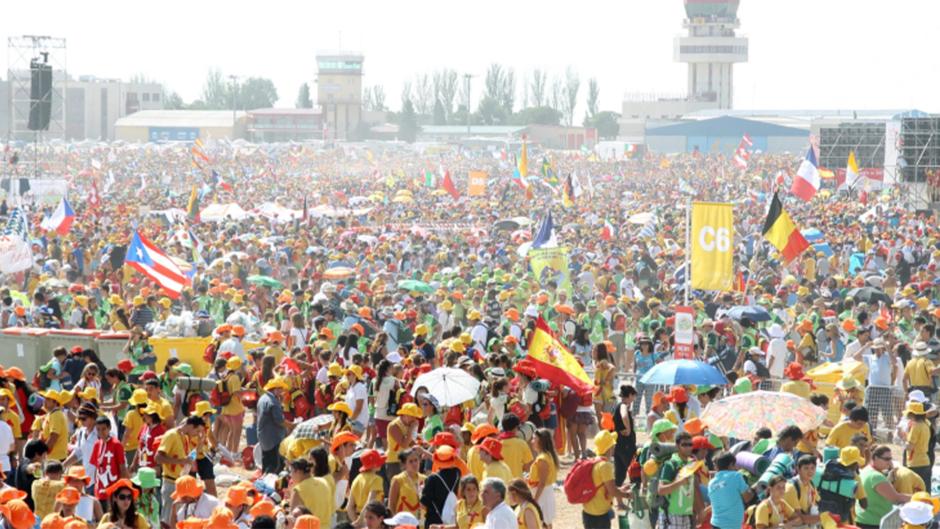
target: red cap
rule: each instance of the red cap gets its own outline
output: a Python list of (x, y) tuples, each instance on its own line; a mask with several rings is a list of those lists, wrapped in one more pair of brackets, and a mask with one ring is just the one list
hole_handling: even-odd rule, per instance
[(713, 450), (715, 448), (706, 437), (702, 436), (695, 436), (692, 440), (692, 444), (693, 450), (697, 450), (704, 449)]
[(117, 369), (126, 374), (129, 374), (134, 368), (133, 362), (129, 359), (122, 359), (116, 365)]
[(143, 373), (140, 378), (141, 382), (146, 381), (152, 379), (156, 379), (157, 377), (156, 373), (152, 370), (148, 370)]

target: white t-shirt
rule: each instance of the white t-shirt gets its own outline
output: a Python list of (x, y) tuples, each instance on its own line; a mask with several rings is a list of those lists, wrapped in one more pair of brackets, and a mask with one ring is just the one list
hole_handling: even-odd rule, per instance
[(2, 465), (2, 470), (8, 474), (12, 469), (9, 455), (14, 449), (15, 441), (12, 429), (6, 421), (0, 421), (0, 465)]
[(395, 383), (395, 378), (391, 376), (385, 376), (381, 382), (375, 396), (375, 418), (383, 420), (390, 420), (395, 418), (388, 414), (388, 403), (391, 390)]
[(219, 504), (219, 500), (214, 496), (207, 493), (203, 493), (196, 502), (183, 505), (177, 511), (177, 520), (184, 520), (191, 517), (207, 519), (211, 516), (212, 512)]
[(788, 352), (785, 340), (778, 338), (774, 338), (769, 342), (766, 359), (766, 363), (772, 378), (783, 378)]
[(491, 511), (487, 514), (485, 522), (485, 529), (518, 529), (518, 524), (516, 516), (513, 510), (504, 502), (498, 505)]
[(310, 335), (310, 331), (306, 328), (302, 328), (292, 327), (289, 334), (290, 338), (290, 343), (292, 347), (302, 347), (306, 344), (308, 340)]
[(357, 422), (364, 426), (368, 425), (369, 419), (369, 408), (367, 402), (367, 388), (363, 382), (358, 381), (347, 391), (345, 399), (346, 403), (354, 413), (356, 408), (356, 403), (359, 399), (363, 401), (362, 408), (358, 416), (349, 418)]
[(83, 427), (76, 429), (75, 438), (75, 443), (73, 452), (80, 457), (87, 476), (91, 478), (93, 482), (96, 478), (96, 467), (90, 461), (94, 445), (98, 438), (96, 429), (93, 426), (90, 430)]
[(220, 345), (219, 350), (220, 353), (226, 352), (230, 352), (244, 361), (246, 359), (244, 347), (240, 340), (234, 337), (233, 337), (226, 340)]

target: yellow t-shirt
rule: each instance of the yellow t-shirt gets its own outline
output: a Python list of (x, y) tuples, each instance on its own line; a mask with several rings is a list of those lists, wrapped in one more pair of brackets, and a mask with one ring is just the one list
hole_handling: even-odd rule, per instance
[(155, 401), (151, 399), (149, 402), (155, 402), (161, 411), (160, 415), (164, 418), (164, 421), (168, 420), (171, 418), (175, 417), (175, 410), (173, 406), (167, 399), (161, 397)]
[(808, 454), (812, 454), (816, 450), (820, 436), (819, 430), (813, 430), (804, 432), (804, 436), (797, 444), (797, 451)]
[(917, 492), (923, 492), (927, 490), (924, 482), (920, 476), (904, 466), (899, 466), (894, 469), (895, 478), (893, 485), (897, 492), (903, 494), (912, 495)]
[(852, 436), (860, 433), (865, 435), (869, 443), (873, 442), (869, 425), (865, 424), (861, 429), (854, 428), (849, 421), (843, 421), (836, 425), (831, 431), (826, 441), (826, 445), (837, 447), (841, 449), (850, 445)]
[(809, 399), (811, 395), (811, 387), (807, 382), (800, 380), (786, 382), (781, 385), (780, 391), (790, 393), (804, 398)]
[(398, 505), (388, 506), (394, 515), (400, 512), (409, 512), (419, 517), (422, 506), (420, 502), (420, 495), (417, 486), (425, 481), (426, 476), (418, 473), (417, 484), (408, 476), (407, 472), (402, 472), (392, 478), (391, 484), (397, 483), (399, 492)]
[[(519, 529), (542, 529), (542, 521), (538, 511), (535, 506), (531, 503), (526, 502), (524, 505), (519, 505), (514, 509), (517, 517), (517, 524)], [(536, 525), (533, 528), (525, 524), (525, 513), (531, 511), (536, 519)]]
[(797, 492), (796, 486), (789, 480), (786, 484), (784, 499), (789, 505), (803, 513), (809, 513), (812, 506), (818, 503), (819, 498), (818, 493), (812, 483), (805, 484), (801, 482), (799, 494)]
[(766, 526), (775, 528), (788, 519), (792, 517), (794, 513), (794, 509), (785, 501), (776, 504), (776, 510), (770, 507), (771, 499), (766, 499), (757, 506), (755, 514), (755, 526)]
[(592, 468), (592, 480), (597, 489), (594, 495), (589, 501), (585, 503), (583, 508), (584, 512), (590, 515), (597, 516), (605, 515), (611, 510), (612, 506), (613, 498), (608, 498), (605, 484), (610, 481), (614, 481), (614, 465), (608, 461), (600, 461)]
[[(150, 525), (145, 516), (141, 513), (137, 511), (134, 525), (135, 529), (151, 529)], [(105, 527), (112, 524), (109, 513), (105, 513), (98, 525), (99, 528)]]
[(231, 373), (225, 377), (223, 386), (225, 391), (229, 392), (232, 396), (228, 404), (222, 407), (220, 414), (230, 416), (242, 414), (245, 410), (238, 392), (242, 387), (241, 378), (235, 373)]
[(544, 479), (547, 489), (551, 489), (557, 478), (557, 469), (551, 456), (547, 453), (542, 452), (538, 455), (530, 468), (530, 472), (528, 480), (529, 484), (534, 490), (543, 479), (539, 472), (540, 463), (544, 462), (547, 469), (547, 474)]
[(932, 386), (932, 372), (934, 365), (932, 361), (923, 357), (913, 357), (908, 363), (905, 368), (904, 373), (908, 378), (911, 386)]
[(383, 479), (373, 471), (366, 472), (358, 474), (350, 487), (349, 496), (350, 500), (354, 502), (355, 511), (357, 515), (368, 502), (370, 493), (374, 492), (373, 501), (377, 501), (382, 502), (384, 498), (383, 485)]
[(476, 502), (472, 505), (468, 505), (465, 499), (459, 499), (457, 503), (456, 512), (456, 521), (458, 529), (471, 529), (484, 522), (483, 511), (484, 507), (482, 501), (478, 498)]
[(503, 460), (509, 468), (513, 478), (522, 478), (524, 467), (533, 461), (533, 457), (530, 446), (521, 438), (516, 437), (502, 440), (502, 454)]
[(18, 414), (8, 409), (2, 414), (0, 414), (0, 420), (6, 421), (10, 426), (13, 432), (14, 438), (18, 440), (24, 437), (23, 436), (21, 421)]
[(135, 409), (131, 409), (127, 413), (122, 423), (125, 428), (126, 441), (123, 443), (124, 449), (128, 451), (135, 450), (139, 447), (139, 434), (145, 424), (139, 412)]
[(55, 497), (65, 486), (64, 481), (41, 478), (32, 483), (31, 491), (34, 504), (34, 513), (41, 519), (53, 512), (53, 508), (55, 503)]
[[(176, 427), (167, 431), (164, 435), (158, 449), (158, 453), (162, 453), (169, 457), (178, 458), (183, 458), (187, 457), (192, 449), (192, 442), (183, 434)], [(162, 477), (166, 480), (174, 480), (179, 477), (182, 469), (182, 465), (162, 464)]]
[[(386, 453), (386, 463), (395, 463), (399, 462), (399, 456), (398, 454), (401, 449), (401, 445), (388, 433), (387, 435), (388, 445), (388, 449)], [(410, 432), (408, 428), (403, 423), (399, 416), (391, 421), (387, 427), (387, 432), (396, 431), (396, 433), (400, 433), (402, 439), (406, 439)]]
[(279, 346), (271, 345), (266, 347), (264, 351), (264, 355), (270, 355), (275, 357), (275, 365), (280, 364), (284, 355), (284, 350)]
[(54, 434), (58, 434), (55, 444), (50, 447), (49, 458), (60, 462), (65, 460), (68, 455), (68, 440), (69, 436), (67, 420), (63, 411), (59, 408), (50, 413), (43, 422), (41, 436), (43, 440), (47, 440)]
[(321, 520), (329, 521), (335, 509), (335, 499), (330, 486), (325, 479), (316, 477), (309, 477), (296, 485), (294, 490), (298, 493), (305, 507), (311, 511), (311, 513)]
[(502, 479), (504, 483), (510, 483), (513, 478), (510, 468), (504, 461), (494, 461), (484, 466), (483, 476), (483, 480), (493, 477)]
[(467, 464), (472, 475), (480, 482), (483, 480), (484, 464), (480, 455), (480, 450), (478, 446), (474, 445), (469, 448), (467, 458)]
[(911, 421), (908, 436), (908, 444), (913, 447), (907, 451), (907, 467), (912, 468), (926, 466), (930, 465), (928, 454), (928, 443), (930, 435), (929, 428), (925, 422)]

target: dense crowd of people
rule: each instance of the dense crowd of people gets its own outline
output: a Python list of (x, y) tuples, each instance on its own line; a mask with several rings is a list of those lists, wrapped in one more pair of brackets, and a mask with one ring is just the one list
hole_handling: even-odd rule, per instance
[[(256, 145), (218, 141), (203, 146), (96, 144), (45, 147), (41, 171), (65, 176), (77, 220), (65, 236), (38, 229), (54, 207), (29, 194), (3, 204), (0, 214), (27, 216), (34, 267), (2, 278), (0, 326), (103, 330), (128, 334), (119, 362), (107, 366), (94, 348), (57, 348), (35, 374), (11, 365), (0, 370), (0, 453), (6, 488), (0, 491), (0, 515), (8, 528), (307, 529), (322, 527), (551, 528), (564, 508), (580, 509), (584, 528), (611, 528), (618, 511), (660, 527), (764, 528), (835, 523), (876, 528), (896, 505), (906, 524), (923, 526), (940, 508), (932, 493), (940, 348), (940, 230), (934, 214), (912, 210), (901, 187), (874, 193), (836, 192), (808, 203), (785, 197), (786, 208), (799, 226), (820, 231), (821, 242), (789, 264), (763, 238), (761, 229), (771, 192), (787, 183), (800, 160), (791, 156), (754, 154), (745, 172), (719, 154), (652, 155), (604, 161), (589, 153), (528, 150), (528, 179), (512, 179), (518, 152), (451, 147)], [(736, 289), (732, 292), (688, 292), (695, 319), (694, 357), (720, 369), (728, 385), (643, 383), (643, 375), (673, 357), (675, 308), (685, 300), (685, 202), (692, 199), (734, 203)], [(716, 434), (703, 416), (710, 403), (761, 389), (795, 394), (832, 415), (814, 427), (759, 428), (743, 439)], [(522, 359), (541, 320), (593, 378), (592, 392), (559, 384)], [(177, 260), (191, 279), (178, 297), (123, 262), (135, 231)], [(523, 246), (544, 226), (551, 212), (553, 244), (568, 249), (568, 269), (553, 277), (535, 277)], [(480, 383), (476, 397), (456, 405), (415, 380), (440, 368), (460, 369)], [(204, 338), (205, 349), (161, 357), (152, 341), (169, 336)], [(842, 365), (842, 377), (829, 392), (808, 374), (825, 363)], [(464, 196), (468, 170), (488, 172), (484, 196)], [(235, 204), (244, 211), (207, 221), (196, 213), (209, 204)], [(741, 467), (741, 453), (775, 464), (772, 477)], [(766, 318), (736, 317), (738, 306), (750, 306)], [(442, 190), (444, 176), (458, 191)]]

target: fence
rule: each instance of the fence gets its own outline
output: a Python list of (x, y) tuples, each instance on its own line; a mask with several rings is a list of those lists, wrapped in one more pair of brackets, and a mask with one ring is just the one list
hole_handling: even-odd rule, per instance
[[(891, 439), (898, 422), (902, 418), (907, 396), (902, 388), (895, 386), (883, 386), (869, 385), (864, 388), (864, 401), (856, 404), (865, 406), (869, 412), (870, 424), (873, 435), (882, 440), (887, 441)], [(615, 379), (615, 388), (622, 384), (633, 385), (639, 393), (634, 405), (634, 413), (648, 413), (653, 394), (657, 391), (668, 391), (668, 386), (645, 386), (638, 383), (636, 373), (623, 371), (618, 373)], [(839, 422), (841, 415), (840, 410), (833, 400), (835, 393), (835, 384), (826, 382), (816, 382), (814, 392), (826, 395), (830, 398), (829, 421), (833, 423)], [(766, 379), (760, 383), (759, 389), (767, 391), (778, 391), (789, 379)], [(593, 380), (594, 372), (592, 365), (584, 369)], [(724, 388), (722, 396), (730, 395), (730, 388)], [(638, 428), (642, 429), (646, 421), (638, 421)]]

